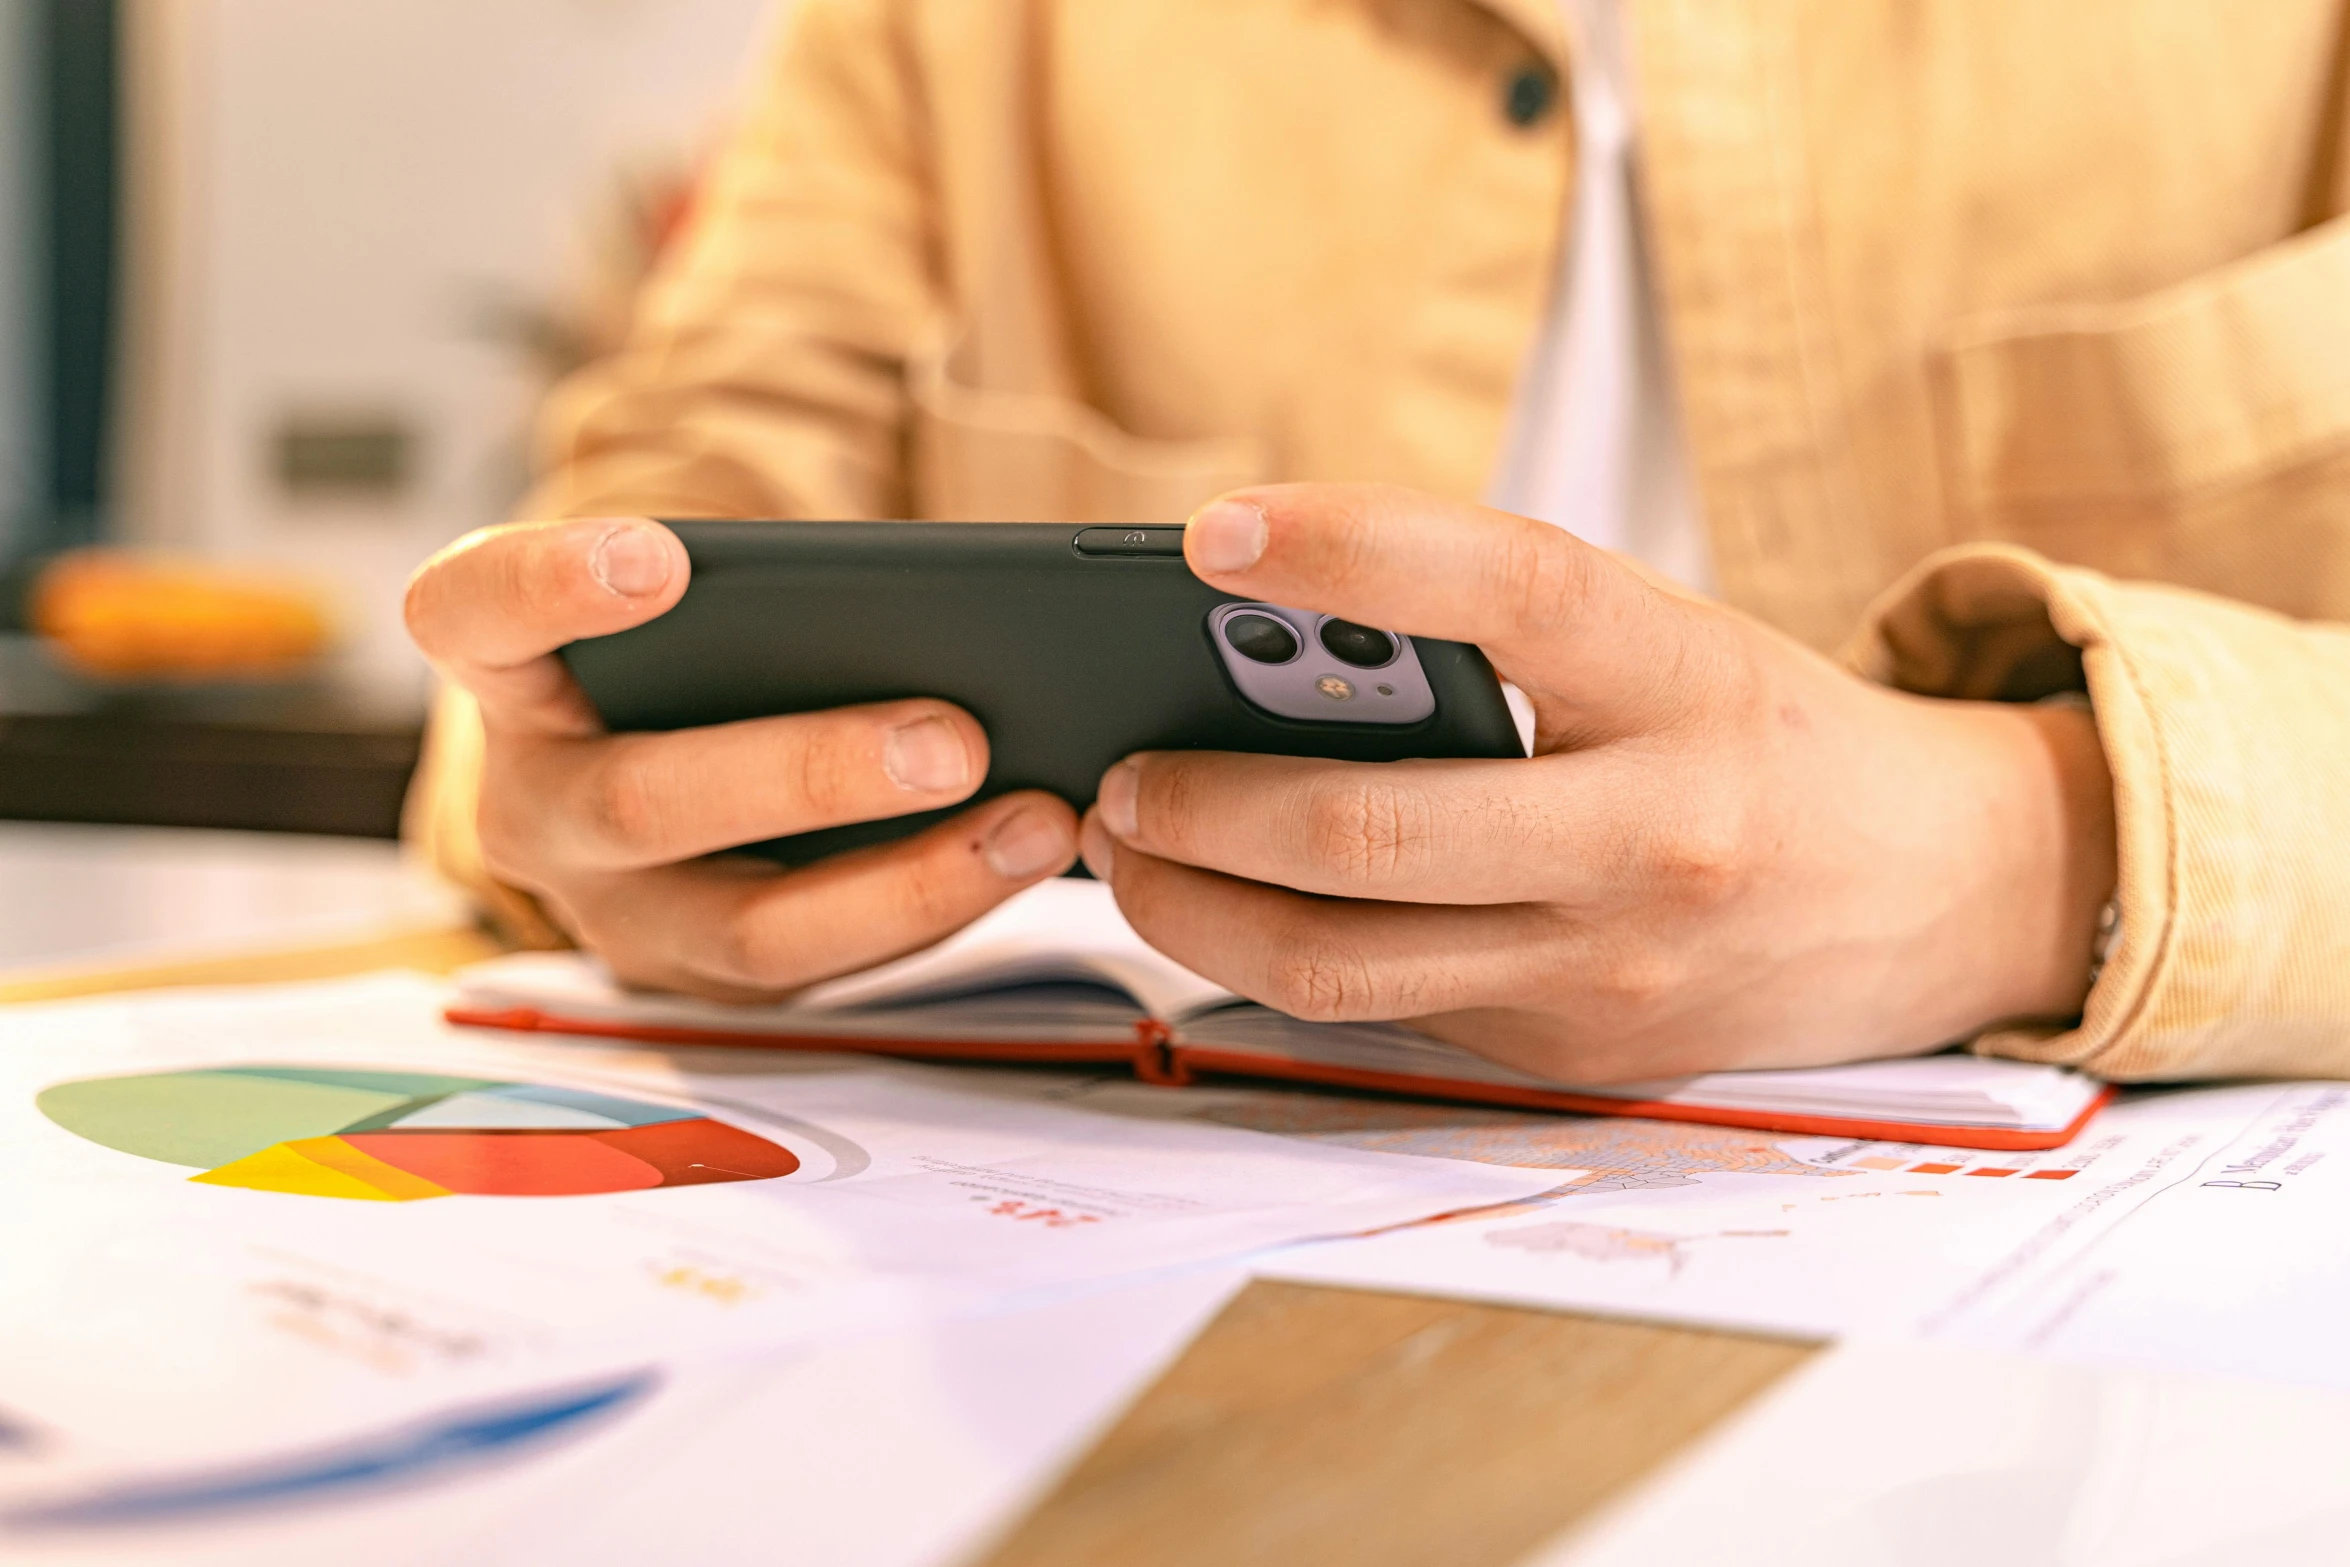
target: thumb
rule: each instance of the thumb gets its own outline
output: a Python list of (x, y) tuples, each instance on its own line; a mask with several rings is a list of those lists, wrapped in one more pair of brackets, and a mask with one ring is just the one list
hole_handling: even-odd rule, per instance
[(1723, 639), (1722, 618), (1700, 603), (1662, 592), (1616, 558), (1547, 523), (1387, 485), (1290, 484), (1233, 491), (1194, 514), (1186, 530), (1185, 555), (1195, 574), (1222, 591), (1417, 635), (1473, 643), (1536, 704), (1539, 750), (1665, 727), (1695, 706), (1695, 670), (1710, 662)]
[(625, 630), (668, 611), (686, 591), (692, 565), (682, 542), (660, 523), (635, 517), (510, 524), (477, 530), (437, 553), (411, 576), (403, 606), (410, 635), (431, 662), (479, 700), (488, 727), (554, 734), (591, 733), (599, 726), (555, 652), (571, 641)]

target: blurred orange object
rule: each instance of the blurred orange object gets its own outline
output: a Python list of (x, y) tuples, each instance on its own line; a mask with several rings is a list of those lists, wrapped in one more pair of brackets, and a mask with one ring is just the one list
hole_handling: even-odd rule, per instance
[(81, 673), (111, 679), (201, 680), (275, 677), (295, 673), (318, 657), (330, 640), (330, 623), (316, 593), (302, 584), (263, 572), (100, 549), (62, 555), (43, 569), (32, 588), (28, 619), (60, 660)]

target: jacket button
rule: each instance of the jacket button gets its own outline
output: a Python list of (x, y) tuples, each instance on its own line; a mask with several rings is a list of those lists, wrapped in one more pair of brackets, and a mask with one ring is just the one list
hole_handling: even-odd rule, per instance
[(1522, 129), (1532, 127), (1548, 115), (1557, 98), (1557, 84), (1551, 72), (1541, 64), (1530, 63), (1513, 72), (1505, 85), (1502, 104), (1504, 114), (1512, 125)]

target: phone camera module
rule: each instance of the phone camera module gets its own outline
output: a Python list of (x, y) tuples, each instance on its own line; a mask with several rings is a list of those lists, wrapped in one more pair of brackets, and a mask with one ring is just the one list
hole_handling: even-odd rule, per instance
[(1222, 624), (1222, 634), (1233, 649), (1254, 662), (1269, 665), (1286, 664), (1298, 656), (1300, 645), (1296, 634), (1284, 622), (1262, 614), (1249, 613), (1230, 616)]
[(1398, 649), (1395, 639), (1385, 632), (1339, 619), (1330, 619), (1322, 622), (1318, 633), (1321, 644), (1331, 656), (1353, 667), (1371, 669), (1384, 667), (1396, 660)]
[(1269, 717), (1318, 725), (1418, 725), (1431, 717), (1438, 707), (1427, 672), (1422, 666), (1423, 650), (1405, 637), (1314, 612), (1265, 603), (1226, 602), (1209, 611), (1205, 626), (1211, 655), (1243, 700)]

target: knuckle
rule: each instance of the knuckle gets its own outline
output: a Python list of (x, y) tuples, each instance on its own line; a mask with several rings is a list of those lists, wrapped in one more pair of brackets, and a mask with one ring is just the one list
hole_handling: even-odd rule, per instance
[(1408, 871), (1424, 856), (1433, 828), (1426, 802), (1417, 794), (1377, 780), (1362, 780), (1315, 792), (1304, 805), (1303, 840), (1315, 862), (1353, 881), (1375, 883), (1392, 880)]
[(1214, 817), (1201, 773), (1186, 758), (1176, 757), (1151, 757), (1143, 763), (1138, 781), (1138, 819), (1144, 844), (1183, 855), (1198, 851), (1194, 826)]
[(687, 975), (664, 955), (661, 942), (650, 937), (633, 911), (625, 883), (618, 885), (591, 880), (578, 888), (568, 903), (564, 925), (622, 985), (632, 987), (675, 989)]
[(974, 911), (965, 906), (962, 880), (953, 874), (954, 865), (927, 856), (895, 868), (877, 882), (852, 891), (817, 879), (789, 875), (770, 884), (722, 923), (705, 959), (709, 967), (747, 988), (773, 992), (803, 986), (925, 944), (969, 921)]
[(1599, 966), (1590, 979), (1591, 988), (1608, 1012), (1642, 1016), (1666, 1004), (1680, 990), (1688, 977), (1683, 963), (1660, 949), (1646, 948), (1617, 954)]
[(486, 747), (480, 785), (473, 807), (473, 825), (487, 868), (508, 882), (524, 879), (521, 874), (538, 856), (535, 850), (542, 840), (543, 806), (525, 768), (517, 767), (508, 747), (493, 740)]
[(1267, 979), (1273, 1005), (1292, 1016), (1311, 1022), (1335, 1022), (1362, 1019), (1374, 1013), (1375, 987), (1369, 967), (1358, 954), (1354, 954), (1319, 936), (1294, 936), (1278, 945)]
[(500, 548), (491, 553), (493, 565), (493, 602), (512, 608), (525, 623), (556, 623), (571, 620), (580, 595), (580, 573), (564, 569), (567, 564), (540, 540), (532, 539), (524, 547)]
[(544, 625), (576, 622), (588, 579), (577, 551), (563, 549), (564, 533), (560, 524), (510, 524), (481, 529), (459, 541), (426, 567), (449, 595), (494, 611), (498, 620), (509, 625)]
[(592, 773), (585, 792), (581, 824), (592, 843), (626, 856), (652, 852), (665, 840), (673, 823), (674, 805), (664, 771), (646, 747), (624, 744), (613, 747)]
[(1768, 718), (1781, 707), (1778, 683), (1741, 628), (1712, 619), (1699, 622), (1710, 634), (1682, 638), (1676, 660), (1682, 689), (1706, 692), (1707, 705), (1725, 731), (1750, 735), (1768, 731)]
[(1339, 529), (1329, 540), (1321, 566), (1321, 574), (1341, 592), (1353, 592), (1378, 581), (1385, 569), (1382, 528), (1362, 525), (1361, 511), (1354, 511), (1355, 525)]
[(761, 918), (757, 904), (738, 910), (717, 924), (701, 957), (703, 966), (735, 983), (761, 990), (780, 988), (794, 981), (788, 942), (780, 940), (773, 921)]
[(1720, 740), (1743, 741), (1767, 731), (1766, 716), (1778, 709), (1777, 686), (1746, 630), (1727, 615), (1695, 612), (1659, 598), (1649, 600), (1648, 611), (1670, 622), (1664, 633), (1650, 638), (1660, 654), (1647, 668), (1644, 679), (1624, 693), (1630, 708), (1654, 726), (1695, 725)]
[(529, 818), (509, 801), (493, 791), (486, 791), (475, 811), (475, 828), (486, 868), (506, 879), (526, 858), (530, 837), (524, 829)]
[[(950, 873), (950, 867), (933, 860), (915, 862), (894, 880), (892, 910), (901, 930), (918, 940), (964, 924), (971, 916), (965, 907), (963, 879)], [(954, 849), (960, 859), (961, 845)]]
[(1733, 805), (1709, 802), (1686, 811), (1649, 846), (1647, 871), (1651, 883), (1678, 907), (1713, 910), (1736, 901), (1753, 878), (1756, 856), (1744, 812)]
[(639, 950), (631, 942), (610, 939), (591, 922), (583, 925), (582, 933), (593, 943), (598, 958), (614, 980), (628, 988), (672, 988), (663, 983), (674, 979), (666, 967)]
[(788, 874), (759, 881), (694, 940), (693, 966), (745, 990), (774, 994), (805, 986), (828, 975), (820, 924), (809, 920), (808, 888), (798, 875)]
[(1492, 601), (1505, 606), (1510, 618), (1525, 636), (1537, 637), (1565, 630), (1583, 619), (1593, 594), (1593, 577), (1599, 557), (1596, 551), (1578, 547), (1555, 529), (1518, 529), (1495, 555), (1494, 579), (1485, 584)]
[(843, 736), (821, 731), (814, 734), (793, 736), (786, 742), (786, 775), (794, 802), (810, 816), (828, 821), (858, 809), (875, 790), (876, 783), (861, 751)]

